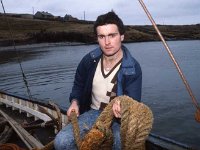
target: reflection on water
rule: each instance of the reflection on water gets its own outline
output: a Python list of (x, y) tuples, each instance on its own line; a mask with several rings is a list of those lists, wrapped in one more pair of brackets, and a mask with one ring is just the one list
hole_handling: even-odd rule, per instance
[[(131, 51), (132, 55), (140, 62), (143, 72), (143, 80), (142, 101), (146, 104), (150, 106), (154, 114), (154, 118), (153, 132), (196, 147), (200, 148), (199, 139), (200, 141), (200, 124), (194, 121), (194, 114), (195, 110), (193, 106), (190, 98), (175, 68), (166, 51), (160, 42), (149, 42), (147, 43), (131, 43), (126, 45)], [(51, 45), (46, 44), (42, 45), (22, 46), (18, 48), (20, 55), (24, 72), (25, 72), (33, 97), (47, 101), (52, 100), (65, 109), (69, 106), (68, 99), (71, 89), (76, 68), (82, 57), (88, 52), (98, 45), (83, 45), (75, 46)], [(200, 77), (200, 67), (200, 41), (177, 41), (175, 42), (168, 42), (169, 46), (170, 46), (192, 89), (198, 101), (200, 100)], [(22, 95), (26, 95), (26, 89), (23, 82), (20, 70), (19, 65), (16, 61), (16, 55), (12, 48), (0, 48), (0, 89), (16, 94)]]
[(18, 50), (18, 49), (15, 50), (14, 48), (10, 47), (10, 49), (3, 49), (1, 50), (0, 48), (0, 64), (8, 63), (13, 62), (18, 62), (18, 58), (20, 60), (30, 60), (36, 58), (34, 57), (39, 55), (41, 55), (39, 54), (46, 52), (47, 54), (48, 50), (43, 51), (39, 51), (32, 49), (26, 50), (28, 49), (22, 49)]

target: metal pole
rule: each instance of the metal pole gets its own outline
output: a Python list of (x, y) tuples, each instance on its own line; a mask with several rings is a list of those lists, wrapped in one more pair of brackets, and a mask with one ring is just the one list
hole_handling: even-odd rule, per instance
[(156, 24), (151, 15), (147, 9), (145, 5), (142, 0), (138, 0), (143, 8), (148, 17), (156, 31), (165, 47), (170, 57), (175, 65), (178, 72), (181, 78), (185, 85), (188, 92), (192, 99), (192, 101), (198, 110), (199, 114), (200, 112), (200, 108), (194, 95), (192, 92), (192, 91), (182, 71), (173, 55), (173, 54), (170, 49), (168, 45), (163, 37)]

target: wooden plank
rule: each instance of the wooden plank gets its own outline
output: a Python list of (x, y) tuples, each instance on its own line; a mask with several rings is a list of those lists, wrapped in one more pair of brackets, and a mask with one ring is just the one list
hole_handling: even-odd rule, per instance
[(38, 118), (45, 121), (50, 121), (51, 119), (50, 117), (45, 114), (42, 113), (36, 110), (30, 108), (24, 105), (21, 105), (17, 103), (15, 103), (12, 101), (7, 100), (2, 98), (0, 98), (0, 102), (1, 102), (9, 106), (15, 107), (16, 108), (20, 110), (21, 111), (27, 112), (28, 113), (36, 117), (37, 118)]
[(29, 133), (18, 123), (9, 116), (2, 111), (0, 110), (1, 115), (5, 118), (6, 118), (6, 119), (12, 127), (22, 140), (26, 144), (29, 149), (36, 148), (42, 148), (45, 146), (37, 140)]

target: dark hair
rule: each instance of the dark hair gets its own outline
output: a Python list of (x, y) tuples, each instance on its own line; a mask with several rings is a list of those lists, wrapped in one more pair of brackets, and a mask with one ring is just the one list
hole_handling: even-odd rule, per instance
[(100, 26), (108, 24), (113, 24), (117, 25), (120, 35), (123, 35), (125, 33), (125, 29), (124, 25), (122, 21), (118, 16), (119, 15), (114, 14), (116, 13), (112, 11), (110, 12), (109, 12), (105, 14), (98, 16), (97, 19), (94, 24), (94, 32), (96, 36), (97, 34), (97, 30), (96, 30), (98, 26)]

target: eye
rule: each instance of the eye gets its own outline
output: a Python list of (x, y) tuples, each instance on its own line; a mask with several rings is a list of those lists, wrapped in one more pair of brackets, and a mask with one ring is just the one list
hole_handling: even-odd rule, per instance
[(106, 36), (103, 35), (99, 35), (97, 37), (100, 39), (102, 39)]
[(113, 38), (116, 37), (118, 33), (111, 33), (113, 34), (109, 34), (109, 37)]

